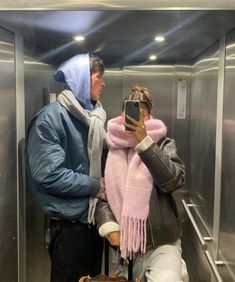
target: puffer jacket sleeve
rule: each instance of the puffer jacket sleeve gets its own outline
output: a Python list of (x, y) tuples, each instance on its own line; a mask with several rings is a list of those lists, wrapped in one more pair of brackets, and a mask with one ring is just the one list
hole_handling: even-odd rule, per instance
[(49, 122), (37, 122), (36, 120), (28, 135), (27, 146), (27, 150), (26, 150), (28, 166), (33, 179), (40, 189), (47, 193), (64, 197), (82, 197), (95, 196), (99, 190), (99, 181), (90, 177), (89, 176), (75, 171), (66, 167), (66, 154), (60, 143), (59, 133), (52, 126)]
[(155, 142), (145, 150), (139, 153), (140, 157), (145, 164), (149, 170), (153, 178), (154, 182), (157, 186), (160, 189), (164, 192), (172, 192), (184, 186), (185, 180), (185, 166), (183, 162), (177, 154), (177, 150), (174, 139), (167, 138), (166, 139), (161, 146), (164, 149), (161, 149)]

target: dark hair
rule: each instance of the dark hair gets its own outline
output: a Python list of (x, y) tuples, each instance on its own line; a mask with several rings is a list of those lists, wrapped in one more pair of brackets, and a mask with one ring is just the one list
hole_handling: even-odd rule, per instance
[(105, 69), (103, 61), (96, 55), (94, 54), (89, 54), (90, 69), (91, 73), (92, 74), (98, 72), (100, 72), (103, 76)]
[(136, 84), (131, 87), (131, 91), (127, 97), (125, 98), (122, 109), (124, 109), (124, 104), (126, 100), (135, 100), (139, 101), (147, 106), (149, 112), (150, 114), (152, 109), (153, 103), (151, 93), (151, 92), (148, 88), (144, 87), (143, 86), (139, 84)]

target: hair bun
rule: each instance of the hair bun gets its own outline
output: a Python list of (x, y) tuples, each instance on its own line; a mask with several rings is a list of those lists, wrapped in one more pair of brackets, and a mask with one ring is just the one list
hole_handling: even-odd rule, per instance
[(134, 84), (131, 88), (131, 92), (126, 99), (133, 100), (138, 100), (142, 102), (147, 104), (149, 111), (150, 112), (151, 112), (153, 103), (151, 93), (151, 91), (147, 88), (139, 84)]
[(132, 92), (141, 92), (143, 88), (141, 85), (137, 84), (136, 84), (132, 86), (131, 89)]

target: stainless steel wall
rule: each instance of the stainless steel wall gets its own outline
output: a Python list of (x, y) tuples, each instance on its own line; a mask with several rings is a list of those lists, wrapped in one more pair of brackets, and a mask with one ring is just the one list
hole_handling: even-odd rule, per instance
[(70, 1), (57, 0), (56, 2), (51, 0), (40, 1), (36, 0), (19, 0), (15, 1), (7, 0), (1, 0), (0, 3), (1, 8), (5, 10), (16, 9), (49, 9), (53, 10), (78, 9), (89, 9), (93, 10), (98, 9), (118, 9), (122, 10), (135, 9), (157, 9), (186, 9), (190, 10), (201, 9), (235, 9), (235, 5), (233, 0), (228, 0), (224, 3), (223, 1), (217, 0), (200, 1), (196, 0), (186, 1), (188, 0), (171, 0), (167, 1), (163, 0), (144, 0), (146, 1), (138, 0), (133, 1), (113, 0), (91, 1), (78, 0), (76, 1), (68, 0)]
[[(192, 210), (201, 233), (205, 240), (210, 239), (207, 243), (209, 251), (203, 252), (193, 229), (189, 227), (189, 233), (194, 243), (189, 243), (188, 247), (195, 254), (188, 262), (190, 277), (192, 281), (235, 281), (235, 255), (235, 244), (234, 234), (235, 230), (234, 219), (234, 207), (233, 200), (235, 195), (233, 187), (234, 185), (234, 161), (235, 157), (233, 148), (235, 143), (234, 134), (235, 129), (234, 122), (235, 117), (234, 112), (235, 101), (234, 94), (234, 85), (235, 31), (226, 36), (226, 45), (224, 37), (201, 56), (197, 62), (193, 65), (192, 74), (191, 108), (190, 129), (190, 199), (193, 204)], [(210, 263), (213, 270), (211, 275)]]
[(205, 53), (194, 65), (192, 69), (192, 84), (191, 105), (190, 136), (190, 158), (191, 162), (190, 171), (190, 194), (193, 201), (199, 205), (198, 209), (204, 220), (211, 234), (212, 233), (213, 219), (214, 180), (215, 168), (215, 145), (216, 113), (217, 91), (218, 75), (219, 53), (219, 45), (215, 44), (212, 48)]
[(121, 111), (121, 107), (123, 98), (123, 70), (121, 69), (106, 69), (105, 72), (104, 76), (104, 80), (106, 85), (102, 94), (101, 95), (101, 101), (104, 108), (107, 114), (107, 120), (108, 120), (119, 115)]
[[(215, 44), (200, 57), (192, 67), (192, 82), (191, 95), (190, 118), (190, 176), (190, 199), (196, 206), (197, 213), (195, 214), (196, 220), (203, 235), (212, 237), (213, 230), (214, 192), (215, 162), (216, 122), (218, 72), (219, 58), (219, 44)], [(195, 235), (195, 233), (190, 225), (189, 229), (190, 239), (187, 249), (194, 253), (188, 262), (189, 272), (191, 281), (210, 281), (210, 270), (200, 246)], [(203, 223), (198, 219), (198, 215), (202, 219)], [(206, 225), (206, 231), (204, 227)]]
[(0, 100), (1, 98), (0, 107), (0, 189), (0, 271), (1, 281), (8, 282), (17, 281), (17, 258), (18, 254), (17, 249), (17, 182), (16, 159), (16, 111), (15, 66), (15, 50), (14, 35), (0, 28)]
[(235, 85), (235, 34), (233, 30), (227, 37), (226, 50), (224, 90), (223, 121), (222, 166), (221, 198), (220, 215), (219, 249), (219, 255), (218, 259), (226, 262), (225, 266), (221, 268), (221, 274), (224, 281), (235, 281), (235, 208), (234, 202), (235, 196), (235, 173), (234, 175), (235, 167), (235, 149), (234, 151), (235, 143), (235, 97), (234, 93)]

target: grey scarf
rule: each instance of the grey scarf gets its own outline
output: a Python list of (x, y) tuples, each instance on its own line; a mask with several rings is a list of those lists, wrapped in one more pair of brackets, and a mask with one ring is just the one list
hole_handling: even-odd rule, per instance
[[(58, 95), (57, 99), (61, 105), (65, 107), (72, 115), (89, 126), (88, 142), (87, 147), (90, 166), (89, 176), (98, 180), (101, 176), (101, 159), (103, 146), (103, 142), (106, 137), (106, 133), (104, 128), (104, 124), (106, 120), (106, 114), (100, 102), (98, 101), (94, 110), (90, 111), (84, 109), (79, 102), (75, 97), (72, 92), (68, 90), (64, 90), (63, 92)], [(94, 215), (95, 209), (98, 199), (91, 197), (89, 202), (88, 223), (95, 223), (94, 219)]]

